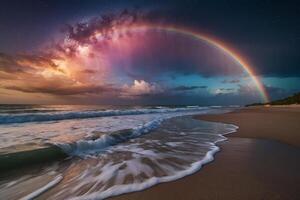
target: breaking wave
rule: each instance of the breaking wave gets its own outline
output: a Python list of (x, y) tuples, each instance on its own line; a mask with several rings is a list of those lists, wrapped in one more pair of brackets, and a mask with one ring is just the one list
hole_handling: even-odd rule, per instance
[(33, 113), (27, 114), (0, 114), (0, 124), (22, 123), (29, 122), (34, 122), (53, 121), (62, 120), (75, 119), (94, 118), (99, 117), (116, 116), (129, 115), (152, 114), (181, 112), (190, 111), (198, 111), (208, 109), (208, 107), (202, 107), (197, 106), (193, 107), (173, 108), (151, 108), (135, 109), (113, 110), (90, 111), (62, 112), (55, 112), (43, 113), (31, 114)]

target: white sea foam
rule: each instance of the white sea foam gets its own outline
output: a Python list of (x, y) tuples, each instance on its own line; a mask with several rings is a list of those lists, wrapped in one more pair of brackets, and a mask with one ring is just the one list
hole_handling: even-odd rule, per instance
[[(66, 120), (51, 124), (43, 122), (36, 123), (14, 124), (2, 125), (0, 132), (0, 139), (5, 138), (6, 142), (0, 142), (0, 148), (6, 145), (18, 144), (22, 141), (31, 141), (55, 144), (72, 156), (71, 163), (68, 167), (58, 164), (61, 175), (56, 177), (46, 185), (24, 197), (30, 199), (38, 196), (51, 188), (56, 191), (47, 198), (56, 200), (63, 199), (101, 199), (121, 194), (145, 189), (159, 183), (175, 180), (198, 171), (204, 164), (213, 160), (213, 154), (219, 150), (215, 143), (227, 139), (223, 135), (234, 132), (238, 127), (219, 123), (201, 122), (187, 115), (203, 114), (209, 112), (223, 112), (223, 109), (212, 109), (196, 107), (192, 107), (181, 109), (173, 109), (160, 107), (144, 113), (102, 117), (98, 118), (89, 118), (77, 120)], [(18, 184), (14, 182), (7, 187)], [(63, 183), (58, 184), (63, 178)]]
[(93, 118), (100, 117), (114, 116), (131, 115), (147, 114), (160, 113), (181, 112), (190, 111), (197, 111), (205, 109), (208, 109), (208, 107), (202, 107), (196, 106), (198, 107), (188, 107), (174, 108), (170, 108), (160, 107), (156, 109), (147, 108), (139, 109), (110, 110), (96, 111), (78, 111), (74, 112), (70, 111), (66, 112), (65, 111), (59, 112), (54, 112), (30, 114), (0, 114), (0, 124), (20, 123), (29, 122), (56, 121), (58, 120), (77, 119)]
[(34, 191), (31, 193), (21, 198), (20, 200), (31, 200), (35, 198), (46, 191), (53, 187), (60, 182), (63, 178), (63, 176), (61, 175), (56, 176), (52, 181), (51, 181), (44, 186), (35, 191)]
[(112, 133), (108, 133), (104, 134), (97, 139), (91, 140), (87, 140), (83, 139), (70, 144), (66, 143), (57, 143), (54, 145), (56, 145), (63, 149), (63, 151), (71, 155), (76, 155), (83, 156), (87, 154), (95, 153), (101, 151), (106, 148), (136, 137), (141, 136), (139, 135), (145, 134), (154, 129), (158, 127), (159, 125), (163, 120), (163, 118), (159, 118), (138, 126), (130, 130), (126, 130), (126, 135), (122, 132)]
[(178, 108), (177, 111), (165, 112), (143, 114), (133, 115), (108, 116), (104, 117), (80, 119), (66, 120), (59, 120), (54, 123), (42, 122), (25, 123), (3, 124), (1, 125), (0, 134), (0, 152), (1, 154), (1, 149), (8, 148), (20, 145), (25, 145), (34, 143), (38, 145), (48, 143), (57, 144), (55, 143), (64, 144), (73, 143), (80, 140), (84, 141), (94, 135), (94, 132), (113, 132), (126, 129), (132, 129), (137, 136), (143, 132), (147, 132), (154, 127), (155, 123), (158, 124), (163, 120), (172, 117), (186, 115), (201, 114), (214, 111), (211, 109), (188, 110), (184, 109), (180, 112)]
[[(73, 200), (89, 200), (104, 199), (110, 197), (132, 192), (140, 191), (160, 183), (173, 181), (194, 173), (200, 170), (202, 166), (214, 160), (214, 154), (221, 149), (215, 145), (218, 142), (228, 139), (224, 137), (214, 142), (216, 143), (211, 143), (211, 150), (206, 153), (202, 159), (191, 164), (189, 168), (185, 169), (186, 170), (179, 171), (172, 175), (161, 177), (153, 177), (141, 183), (134, 183), (126, 185), (121, 184), (119, 185), (115, 185), (104, 191), (100, 192), (96, 192), (77, 197), (72, 197), (68, 199)], [(130, 161), (126, 164), (133, 170), (131, 171), (136, 173), (132, 175), (137, 175), (141, 170), (145, 172), (150, 171), (151, 173), (151, 169), (147, 166), (141, 164), (141, 162), (136, 162)], [(107, 173), (106, 177), (110, 177), (113, 173), (121, 164), (116, 167), (111, 169), (107, 168), (111, 171)], [(232, 126), (232, 129), (223, 134), (228, 134), (236, 131), (237, 126)], [(167, 145), (175, 146), (180, 143), (171, 143), (171, 142)], [(143, 153), (139, 150), (135, 151)], [(149, 153), (148, 156), (152, 156)], [(221, 134), (218, 135), (222, 136)]]
[[(203, 123), (198, 124), (198, 121), (190, 118), (177, 118), (170, 121), (163, 122), (162, 126), (155, 132), (109, 148), (104, 152), (95, 157), (85, 159), (92, 163), (97, 162), (97, 164), (91, 165), (78, 176), (72, 179), (71, 184), (77, 185), (71, 189), (73, 195), (63, 196), (69, 189), (68, 187), (64, 188), (60, 195), (54, 196), (53, 199), (72, 199), (77, 200), (85, 199), (90, 200), (97, 199), (101, 199), (126, 193), (145, 189), (159, 183), (172, 181), (193, 173), (197, 171), (205, 164), (213, 160), (213, 155), (220, 149), (216, 145), (217, 142), (226, 140), (225, 134), (235, 132), (237, 127), (230, 125), (211, 123)], [(88, 191), (80, 195), (81, 188), (90, 187)], [(181, 129), (185, 129), (186, 135), (179, 134)], [(197, 125), (203, 125), (197, 132)], [(207, 134), (200, 133), (204, 130), (208, 131)], [(178, 123), (175, 127), (170, 125)], [(132, 177), (130, 182), (128, 177)], [(187, 127), (191, 127), (190, 131)], [(84, 165), (87, 165), (85, 160)], [(113, 185), (106, 185), (109, 183)]]
[[(104, 134), (97, 139), (82, 139), (77, 141), (73, 143), (53, 143), (63, 149), (67, 153), (70, 155), (75, 155), (84, 156), (88, 154), (96, 153), (106, 148), (117, 144), (133, 138), (138, 137), (144, 134), (148, 133), (152, 130), (157, 128), (165, 120), (174, 117), (182, 116), (187, 115), (192, 113), (188, 112), (178, 112), (164, 115), (160, 115), (156, 116), (151, 120), (142, 124), (136, 126), (131, 129), (130, 132), (125, 134), (119, 131), (117, 134), (112, 133), (108, 133)], [(171, 145), (173, 143), (168, 143)]]

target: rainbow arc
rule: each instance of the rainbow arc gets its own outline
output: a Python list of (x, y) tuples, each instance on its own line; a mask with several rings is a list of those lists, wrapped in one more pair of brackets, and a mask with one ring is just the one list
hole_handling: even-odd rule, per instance
[(269, 102), (269, 98), (265, 88), (262, 83), (258, 76), (256, 74), (254, 68), (243, 59), (242, 56), (230, 48), (222, 42), (218, 40), (201, 33), (184, 28), (171, 26), (154, 25), (150, 24), (152, 25), (139, 25), (131, 27), (129, 28), (132, 29), (138, 29), (145, 30), (149, 29), (166, 31), (169, 32), (173, 32), (185, 35), (194, 38), (194, 39), (203, 41), (210, 45), (219, 49), (234, 60), (237, 64), (238, 63), (249, 76), (255, 85), (255, 86), (261, 97), (264, 102)]

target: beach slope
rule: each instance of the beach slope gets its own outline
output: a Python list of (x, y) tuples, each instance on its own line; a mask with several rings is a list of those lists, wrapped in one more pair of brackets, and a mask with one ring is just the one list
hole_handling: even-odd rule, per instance
[(212, 115), (196, 116), (197, 119), (217, 122), (221, 122), (234, 124), (240, 127), (237, 132), (226, 136), (230, 139), (217, 145), (221, 147), (221, 152), (217, 153), (214, 161), (204, 166), (199, 172), (176, 181), (160, 184), (140, 192), (131, 193), (112, 198), (112, 199), (127, 200), (169, 199), (210, 200), (228, 199), (232, 200), (237, 199), (249, 200), (258, 199), (282, 199), (286, 200), (299, 198), (300, 172), (300, 107), (294, 106), (286, 107), (251, 107), (220, 115)]

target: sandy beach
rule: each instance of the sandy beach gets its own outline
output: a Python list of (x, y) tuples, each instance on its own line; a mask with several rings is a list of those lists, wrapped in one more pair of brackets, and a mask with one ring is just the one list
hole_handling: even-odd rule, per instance
[(300, 106), (284, 106), (262, 107), (247, 107), (237, 111), (221, 115), (206, 115), (196, 117), (201, 120), (227, 123), (234, 124), (239, 126), (238, 134), (232, 134), (228, 137), (249, 138), (253, 138), (275, 140), (287, 144), (293, 145), (299, 147), (300, 145)]
[(214, 161), (204, 166), (201, 170), (194, 174), (172, 182), (163, 183), (143, 191), (127, 194), (111, 198), (122, 200), (128, 199), (132, 200), (137, 199), (141, 200), (164, 199), (185, 199), (194, 200), (240, 199), (273, 199), (293, 200), (299, 198), (300, 194), (299, 186), (300, 182), (300, 110), (300, 106), (290, 106), (286, 107), (251, 107), (220, 115), (211, 115), (197, 116), (196, 119), (218, 122), (230, 123), (239, 126), (238, 132), (226, 136), (230, 139), (217, 145), (221, 147), (221, 152), (217, 153)]

